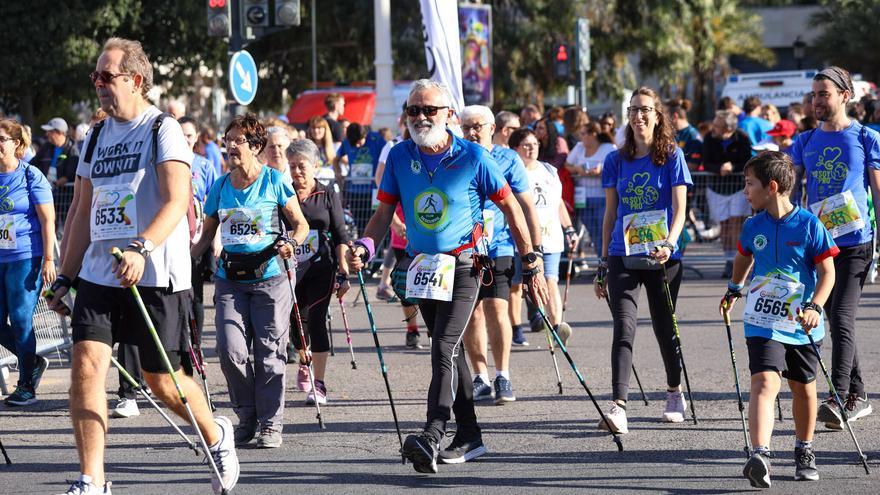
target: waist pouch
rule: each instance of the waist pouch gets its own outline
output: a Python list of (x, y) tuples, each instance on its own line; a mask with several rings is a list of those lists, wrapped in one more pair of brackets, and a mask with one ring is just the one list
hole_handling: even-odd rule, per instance
[(262, 279), (271, 261), (277, 254), (274, 244), (271, 244), (259, 252), (253, 253), (233, 253), (223, 250), (220, 257), (220, 265), (224, 268), (227, 279), (231, 281), (250, 281)]
[(654, 271), (662, 269), (662, 264), (647, 256), (623, 256), (621, 257), (624, 267), (628, 270), (633, 270)]

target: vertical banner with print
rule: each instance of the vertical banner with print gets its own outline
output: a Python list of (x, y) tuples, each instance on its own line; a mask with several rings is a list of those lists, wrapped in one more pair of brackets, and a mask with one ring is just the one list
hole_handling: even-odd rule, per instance
[(453, 98), (453, 107), (459, 115), (464, 105), (462, 96), (461, 59), (461, 52), (458, 28), (458, 9), (457, 2), (453, 0), (420, 0), (424, 34), (427, 64), (430, 79), (441, 82), (449, 88)]
[(491, 6), (487, 5), (463, 4), (458, 6), (459, 29), (462, 51), (462, 77), (463, 97), (466, 105), (482, 105), (491, 106), (493, 102), (492, 71), (492, 39)]

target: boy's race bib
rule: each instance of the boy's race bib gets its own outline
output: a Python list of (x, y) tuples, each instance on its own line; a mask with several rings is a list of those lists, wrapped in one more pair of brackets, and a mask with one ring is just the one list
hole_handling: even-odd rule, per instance
[(805, 286), (797, 281), (781, 280), (776, 278), (761, 276), (755, 276), (751, 282), (743, 319), (747, 323), (763, 328), (770, 329), (780, 332), (794, 334), (801, 326), (796, 320), (796, 311), (802, 302)]

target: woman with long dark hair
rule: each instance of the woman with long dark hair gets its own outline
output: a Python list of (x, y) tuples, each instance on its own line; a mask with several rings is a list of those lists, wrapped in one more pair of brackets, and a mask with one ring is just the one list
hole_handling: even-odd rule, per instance
[[(612, 370), (613, 401), (606, 416), (610, 424), (600, 422), (599, 427), (627, 433), (626, 406), (636, 325), (640, 287), (644, 286), (647, 294), (654, 332), (658, 342), (666, 371), (667, 398), (662, 420), (668, 422), (683, 422), (686, 405), (680, 386), (681, 365), (676, 351), (672, 312), (668, 306), (666, 289), (675, 305), (681, 280), (681, 254), (676, 247), (685, 222), (687, 188), (693, 184), (683, 154), (674, 141), (672, 128), (656, 93), (650, 88), (642, 87), (634, 92), (627, 110), (629, 118), (623, 148), (608, 154), (602, 172), (602, 184), (606, 194), (602, 254), (603, 260), (597, 271), (595, 290), (597, 297), (609, 299), (613, 317)], [(664, 267), (668, 277), (668, 286), (664, 282)]]

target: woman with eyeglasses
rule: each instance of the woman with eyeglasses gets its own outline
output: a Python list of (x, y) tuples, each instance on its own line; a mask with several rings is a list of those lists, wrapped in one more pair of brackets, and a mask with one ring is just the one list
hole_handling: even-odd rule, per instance
[[(308, 393), (306, 404), (311, 405), (317, 400), (319, 404), (327, 404), (327, 389), (325, 383), (325, 374), (330, 343), (326, 321), (328, 310), (334, 291), (337, 298), (341, 298), (349, 289), (348, 268), (345, 256), (348, 239), (341, 202), (338, 192), (332, 187), (324, 186), (314, 179), (319, 166), (319, 150), (311, 140), (299, 139), (293, 141), (286, 151), (296, 193), (310, 230), (304, 243), (296, 247), (297, 275), (296, 295), (303, 328), (306, 332), (313, 362), (315, 390), (311, 389), (308, 366), (301, 363), (298, 370), (297, 379), (298, 388)], [(292, 338), (288, 348), (289, 358), (301, 348), (300, 339)], [(296, 334), (292, 327), (291, 334)]]
[[(217, 347), (221, 367), (229, 389), (232, 406), (239, 420), (234, 433), (236, 445), (248, 444), (259, 431), (257, 446), (261, 448), (280, 447), (282, 439), (283, 416), (288, 333), (293, 295), (285, 267), (295, 268), (292, 257), (296, 248), (306, 240), (309, 228), (292, 187), (279, 171), (261, 164), (257, 157), (266, 145), (268, 132), (252, 113), (234, 118), (224, 131), (230, 172), (217, 179), (210, 191), (205, 206), (204, 234), (192, 249), (192, 257), (198, 257), (206, 250), (219, 227), (223, 247), (215, 277), (215, 292)], [(292, 226), (285, 237), (282, 217)]]
[(332, 133), (329, 124), (323, 117), (317, 116), (308, 119), (306, 137), (312, 141), (318, 148), (320, 161), (318, 171), (316, 175), (317, 180), (326, 186), (335, 179), (335, 175), (332, 166), (336, 156), (336, 147), (333, 142)]
[(593, 122), (586, 124), (581, 133), (580, 140), (567, 157), (565, 167), (576, 181), (575, 202), (583, 201), (583, 208), (580, 212), (580, 220), (590, 234), (597, 256), (601, 256), (602, 244), (602, 224), (605, 206), (605, 194), (601, 182), (602, 166), (607, 155), (617, 149), (612, 136), (602, 130), (600, 124)]
[(40, 294), (41, 287), (56, 280), (56, 269), (54, 259), (55, 215), (51, 186), (43, 174), (22, 159), (30, 144), (30, 138), (21, 125), (11, 120), (0, 120), (0, 188), (4, 193), (0, 206), (0, 344), (17, 356), (19, 367), (19, 375), (16, 390), (3, 401), (10, 406), (26, 406), (36, 403), (36, 389), (49, 361), (36, 354), (36, 340), (32, 319)]
[[(594, 287), (597, 298), (607, 298), (611, 308), (614, 329), (611, 353), (613, 401), (606, 415), (610, 425), (600, 421), (599, 428), (628, 433), (626, 409), (638, 309), (639, 294), (642, 286), (646, 289), (654, 333), (659, 345), (666, 372), (667, 394), (662, 420), (666, 422), (683, 422), (686, 405), (680, 386), (681, 367), (676, 350), (672, 313), (668, 307), (666, 289), (675, 305), (682, 275), (678, 240), (684, 226), (687, 190), (693, 183), (681, 149), (675, 144), (672, 128), (656, 92), (643, 86), (634, 92), (627, 110), (629, 119), (622, 148), (609, 154), (605, 161), (602, 172), (602, 183), (606, 197), (602, 254), (603, 260), (598, 269)], [(664, 282), (664, 270), (668, 274), (668, 286)]]

